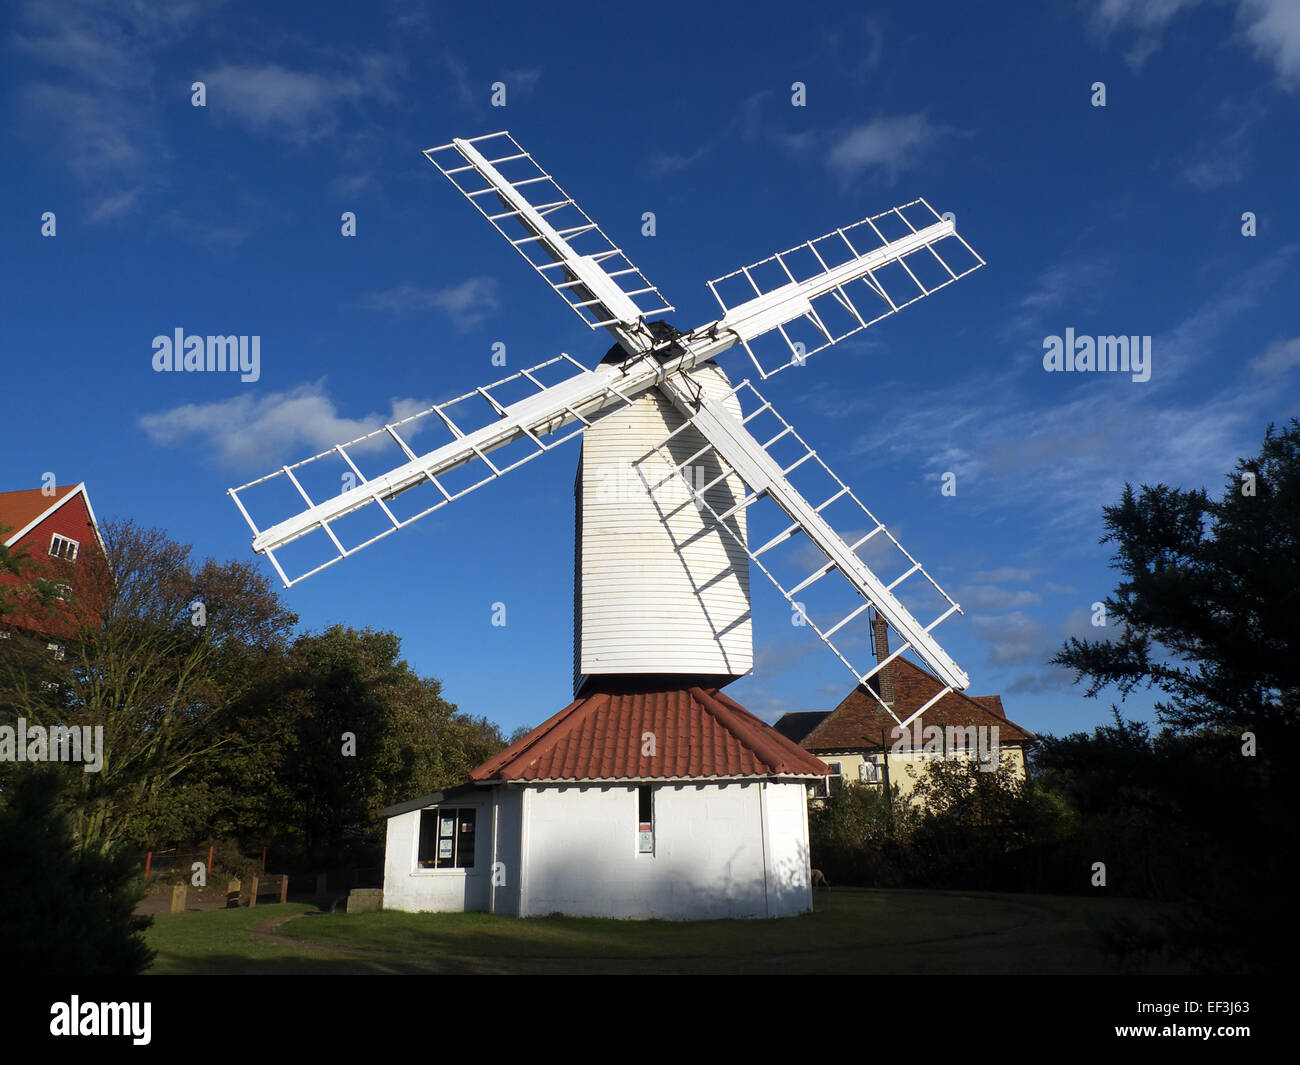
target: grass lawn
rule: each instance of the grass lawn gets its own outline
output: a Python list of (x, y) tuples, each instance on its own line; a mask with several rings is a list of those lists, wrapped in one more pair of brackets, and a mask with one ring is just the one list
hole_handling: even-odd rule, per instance
[(816, 913), (787, 919), (690, 922), (634, 921), (557, 917), (521, 920), (484, 914), (322, 913), (303, 903), (189, 913), (157, 918), (146, 938), (158, 954), (151, 973), (805, 973), (1106, 973), (1118, 971), (1096, 946), (1095, 929), (1121, 916), (1143, 918), (1153, 912), (1146, 905), (1127, 900), (1056, 896), (838, 889), (815, 895)]

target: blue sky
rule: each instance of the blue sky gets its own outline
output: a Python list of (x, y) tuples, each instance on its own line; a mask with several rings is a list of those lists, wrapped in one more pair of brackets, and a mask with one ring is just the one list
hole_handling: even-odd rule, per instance
[[(595, 5), (579, 19), (538, 9), (459, 4), (10, 4), (0, 26), (0, 87), (7, 107), (0, 226), (7, 435), (2, 489), (87, 481), (97, 513), (164, 527), (201, 556), (250, 558), (248, 530), (225, 489), (498, 377), (491, 345), (506, 344), (509, 373), (566, 351), (590, 366), (611, 342), (578, 322), (420, 153), (450, 140), (508, 128), (665, 294), (682, 329), (717, 317), (706, 280), (919, 195), (955, 220), (987, 267), (765, 384), (762, 391), (965, 608), (937, 632), (979, 693), (1001, 693), (1011, 718), (1038, 732), (1084, 729), (1109, 714), (1045, 662), (1068, 634), (1094, 635), (1090, 605), (1114, 588), (1100, 515), (1126, 482), (1219, 486), (1236, 458), (1256, 451), (1267, 424), (1300, 414), (1300, 211), (1295, 193), (1300, 151), (1300, 5), (1291, 0), (1110, 0), (1040, 5), (754, 3), (730, 12), (699, 4)], [(465, 710), (513, 727), (540, 722), (570, 700), (572, 648), (572, 486), (578, 447), (571, 444), (284, 593), (306, 627), (371, 625), (400, 633), (408, 660)], [(755, 576), (756, 671), (728, 692), (771, 721), (784, 710), (833, 708), (853, 679)], [(260, 336), (260, 376), (154, 373), (152, 339), (175, 331)], [(1045, 372), (1043, 339), (1065, 334), (1151, 336), (1151, 376)], [(748, 371), (742, 352), (723, 359), (734, 379)], [(342, 212), (356, 212), (357, 236), (340, 235)], [(508, 604), (508, 625), (490, 625), (493, 602)], [(191, 106), (193, 82), (206, 84), (206, 107)], [(505, 83), (506, 107), (491, 106), (492, 83)], [(641, 236), (643, 212), (655, 212), (657, 234)], [(43, 213), (55, 212), (56, 236), (41, 236)], [(806, 84), (806, 107), (792, 105), (793, 82)], [(1257, 236), (1243, 236), (1243, 213), (1254, 212)]]

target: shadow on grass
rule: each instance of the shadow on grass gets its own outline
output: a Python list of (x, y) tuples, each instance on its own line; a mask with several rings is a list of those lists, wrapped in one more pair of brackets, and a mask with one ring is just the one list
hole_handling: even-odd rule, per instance
[[(414, 914), (386, 911), (352, 915), (314, 911), (301, 903), (161, 918), (150, 933), (150, 945), (159, 951), (153, 973), (378, 974), (417, 973), (469, 974), (482, 973), (1116, 973), (1120, 969), (1101, 949), (1097, 934), (1118, 919), (1147, 920), (1150, 908), (1129, 900), (974, 893), (842, 889), (816, 896), (814, 914), (776, 920), (632, 921), (556, 916), (521, 920), (482, 913)], [(1143, 971), (1174, 972), (1153, 962)]]

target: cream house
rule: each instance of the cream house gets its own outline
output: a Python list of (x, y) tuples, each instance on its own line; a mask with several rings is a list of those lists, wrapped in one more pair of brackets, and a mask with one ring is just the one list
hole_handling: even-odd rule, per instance
[[(812, 799), (824, 798), (835, 780), (871, 786), (897, 786), (902, 797), (909, 796), (928, 763), (940, 757), (967, 757), (991, 764), (993, 757), (1012, 765), (1022, 779), (1025, 773), (1025, 747), (1034, 741), (1034, 735), (1006, 718), (1000, 695), (970, 696), (951, 691), (900, 732), (897, 721), (880, 705), (882, 701), (905, 722), (944, 688), (940, 680), (901, 656), (893, 659), (872, 678), (873, 691), (861, 685), (851, 691), (833, 711), (788, 713), (776, 723), (775, 729), (829, 765), (833, 775), (815, 789)], [(877, 631), (877, 654), (884, 658), (889, 656), (883, 633)]]

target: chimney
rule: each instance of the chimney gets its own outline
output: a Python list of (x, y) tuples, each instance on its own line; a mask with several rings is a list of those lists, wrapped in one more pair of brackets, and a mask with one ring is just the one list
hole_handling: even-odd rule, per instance
[[(889, 657), (888, 634), (888, 624), (878, 611), (872, 610), (872, 624), (874, 648), (877, 663), (882, 662)], [(886, 705), (892, 705), (895, 700), (895, 695), (891, 663), (880, 669), (872, 678), (874, 689)]]

